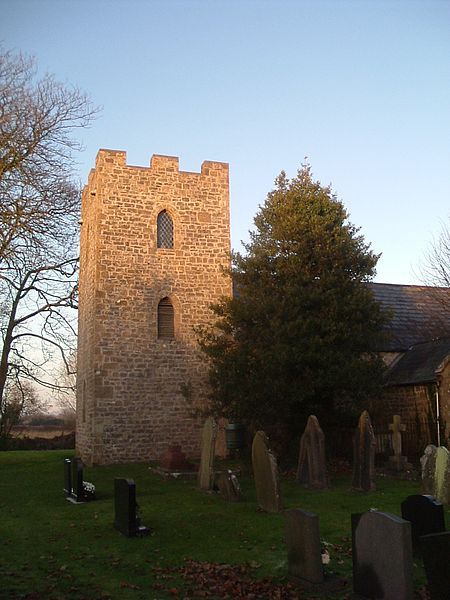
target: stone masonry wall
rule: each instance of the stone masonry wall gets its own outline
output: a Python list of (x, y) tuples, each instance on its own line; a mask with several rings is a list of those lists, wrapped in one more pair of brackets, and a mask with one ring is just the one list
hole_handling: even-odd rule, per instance
[[(231, 281), (221, 270), (229, 261), (230, 241), (228, 164), (204, 161), (200, 173), (180, 172), (176, 157), (152, 156), (150, 168), (127, 166), (125, 152), (100, 150), (83, 193), (80, 262), (80, 293), (77, 404), (77, 452), (87, 464), (101, 464), (158, 459), (171, 443), (179, 443), (189, 456), (198, 454), (201, 423), (191, 416), (191, 411), (181, 390), (187, 385), (194, 405), (205, 406), (207, 392), (206, 365), (197, 348), (193, 326), (210, 322), (212, 315), (208, 305), (223, 295), (231, 295)], [(170, 297), (175, 310), (175, 339), (157, 339), (157, 309), (159, 300)], [(170, 249), (156, 248), (156, 218), (163, 209), (169, 213), (174, 222), (174, 247)]]

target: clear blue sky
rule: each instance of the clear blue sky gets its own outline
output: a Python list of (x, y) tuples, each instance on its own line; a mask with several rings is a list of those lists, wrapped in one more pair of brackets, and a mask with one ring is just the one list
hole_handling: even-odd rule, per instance
[(91, 0), (1, 0), (0, 35), (5, 47), (36, 56), (40, 69), (83, 89), (103, 108), (101, 116), (83, 136), (86, 149), (80, 160), (80, 179), (85, 180), (99, 147), (127, 150), (129, 164), (147, 165), (152, 154), (179, 155), (182, 169), (198, 171), (203, 159), (230, 162), (232, 244), (237, 250), (253, 223), (254, 215), (282, 168), (292, 177), (307, 155), (315, 176), (324, 184), (330, 184), (375, 252), (382, 252), (376, 281), (420, 284), (419, 268), (425, 252), (450, 214), (450, 2), (429, 0), (277, 1), (235, 0), (185, 1)]

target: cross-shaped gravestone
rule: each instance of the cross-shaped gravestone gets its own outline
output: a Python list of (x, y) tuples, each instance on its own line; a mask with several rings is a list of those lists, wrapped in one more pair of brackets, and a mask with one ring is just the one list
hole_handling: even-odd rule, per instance
[(401, 423), (401, 415), (393, 415), (393, 422), (389, 425), (389, 429), (392, 433), (392, 444), (394, 452), (394, 456), (389, 457), (389, 462), (391, 467), (398, 471), (400, 471), (406, 466), (407, 462), (407, 457), (402, 456), (402, 432), (406, 431), (406, 425)]
[(406, 425), (401, 423), (401, 415), (393, 415), (393, 423), (389, 424), (389, 429), (392, 433), (392, 443), (395, 456), (401, 456), (402, 452), (402, 439), (401, 432), (406, 431)]

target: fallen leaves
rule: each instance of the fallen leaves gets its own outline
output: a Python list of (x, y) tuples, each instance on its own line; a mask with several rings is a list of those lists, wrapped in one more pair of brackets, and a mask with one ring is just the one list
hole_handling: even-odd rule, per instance
[(184, 565), (178, 568), (164, 569), (158, 567), (152, 568), (158, 580), (165, 580), (173, 578), (182, 579), (187, 585), (187, 589), (181, 591), (179, 588), (158, 583), (154, 587), (161, 590), (165, 589), (171, 596), (196, 599), (201, 598), (210, 598), (250, 600), (298, 600), (298, 593), (290, 583), (285, 584), (275, 583), (270, 578), (256, 579), (252, 578), (252, 570), (259, 568), (260, 564), (256, 563), (245, 565), (233, 565), (204, 562), (198, 562), (190, 559), (185, 561)]

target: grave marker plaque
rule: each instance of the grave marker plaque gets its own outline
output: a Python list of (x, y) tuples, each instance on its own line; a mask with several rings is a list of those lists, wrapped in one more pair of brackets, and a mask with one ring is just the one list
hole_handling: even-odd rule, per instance
[(71, 459), (65, 457), (64, 462), (64, 488), (63, 490), (66, 497), (70, 496), (72, 492), (71, 473), (72, 466), (71, 465)]
[(136, 487), (133, 480), (124, 478), (115, 478), (114, 485), (115, 518), (114, 523), (115, 528), (119, 530), (122, 534), (128, 537), (142, 536), (149, 534), (149, 529), (140, 523), (140, 519), (137, 515), (138, 506), (136, 500)]
[(224, 497), (224, 498), (230, 502), (238, 502), (242, 500), (242, 494), (239, 482), (236, 476), (230, 471), (218, 473), (216, 477), (216, 485), (219, 491)]
[(353, 445), (353, 470), (352, 487), (357, 490), (366, 492), (375, 490), (375, 465), (374, 467), (376, 440), (372, 426), (370, 417), (368, 412), (364, 411), (359, 418), (359, 422), (354, 434)]
[(321, 552), (321, 548), (319, 526), (319, 519), (317, 515), (300, 509), (291, 509), (284, 511), (286, 528), (286, 540), (288, 555), (288, 570), (290, 575), (303, 579), (313, 583), (322, 583), (324, 579)]
[(322, 489), (327, 488), (329, 484), (327, 472), (325, 450), (325, 437), (317, 419), (314, 415), (310, 415), (308, 419), (306, 427), (301, 438), (297, 474), (297, 480), (307, 488), (318, 489)]
[(421, 543), (423, 560), (428, 583), (431, 600), (448, 600), (450, 597), (450, 532), (440, 532), (442, 533), (431, 534), (421, 537)]
[(207, 491), (213, 489), (214, 485), (214, 466), (215, 444), (217, 432), (217, 426), (213, 418), (209, 417), (206, 421), (202, 430), (201, 447), (201, 454), (200, 465), (198, 473), (198, 484), (200, 489)]
[(394, 515), (376, 511), (370, 511), (365, 513), (352, 515), (352, 547), (353, 569), (353, 584), (355, 593), (368, 598), (392, 600), (413, 600), (413, 568), (411, 534), (411, 523)]
[(282, 508), (281, 492), (279, 486), (278, 469), (276, 459), (268, 444), (268, 439), (264, 431), (259, 431), (255, 434), (252, 446), (252, 462), (254, 478), (256, 490), (257, 501), (260, 508), (268, 512), (279, 512)]
[(437, 449), (435, 445), (430, 444), (425, 448), (424, 455), (420, 458), (421, 468), (422, 486), (422, 490), (423, 494), (430, 495), (435, 495), (435, 487), (434, 482), (436, 463), (436, 453)]
[(438, 501), (444, 504), (450, 504), (450, 454), (446, 447), (442, 446), (439, 446), (436, 451), (435, 476), (435, 480), (434, 487), (435, 491), (434, 495)]
[(444, 506), (433, 497), (429, 495), (410, 495), (401, 504), (401, 508), (402, 518), (410, 522), (412, 535), (413, 544), (418, 548), (419, 538), (424, 535), (445, 531)]
[(71, 458), (71, 481), (72, 489), (70, 497), (67, 498), (74, 503), (82, 503), (86, 501), (83, 484), (83, 464), (80, 458)]

